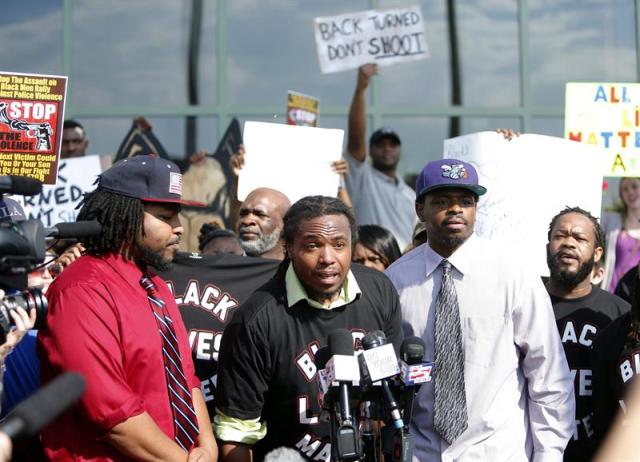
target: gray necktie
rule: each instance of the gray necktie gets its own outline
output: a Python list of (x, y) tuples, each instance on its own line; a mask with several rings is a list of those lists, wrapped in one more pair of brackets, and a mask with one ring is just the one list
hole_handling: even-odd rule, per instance
[(462, 339), (458, 301), (451, 275), (451, 263), (445, 259), (441, 263), (443, 273), (441, 286), (436, 303), (435, 324), (435, 388), (434, 427), (444, 440), (450, 444), (467, 429), (467, 411), (464, 378), (464, 349)]

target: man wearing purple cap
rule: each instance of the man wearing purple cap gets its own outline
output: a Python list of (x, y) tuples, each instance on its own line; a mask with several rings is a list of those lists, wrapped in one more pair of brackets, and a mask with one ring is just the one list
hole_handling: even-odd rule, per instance
[(195, 205), (181, 199), (182, 177), (175, 163), (153, 156), (142, 155), (120, 161), (100, 176), (96, 190), (84, 196), (78, 220), (99, 220), (103, 234), (83, 240), (87, 253), (69, 266), (51, 285), (47, 294), (50, 302), (46, 328), (40, 334), (38, 341), (42, 361), (41, 372), (44, 383), (69, 370), (81, 373), (87, 381), (86, 392), (76, 407), (66, 413), (42, 432), (43, 445), (50, 460), (71, 461), (179, 460), (192, 462), (216, 461), (217, 450), (204, 400), (195, 373), (186, 331), (173, 297), (164, 281), (153, 273), (151, 268), (166, 269), (175, 256), (183, 231), (178, 216), (181, 204)]
[(389, 128), (380, 128), (371, 135), (369, 143), (370, 166), (366, 161), (367, 148), (365, 138), (367, 128), (366, 101), (366, 92), (371, 78), (377, 71), (377, 64), (366, 64), (359, 68), (356, 88), (350, 108), (348, 138), (346, 159), (349, 166), (349, 173), (346, 177), (347, 188), (353, 203), (353, 207), (358, 225), (376, 224), (393, 232), (402, 250), (410, 243), (415, 222), (414, 209), (414, 192), (402, 179), (397, 177), (396, 171), (401, 155), (401, 141), (397, 133)]
[(436, 361), (434, 381), (422, 387), (417, 397), (411, 426), (418, 460), (469, 461), (561, 461), (566, 444), (573, 433), (575, 404), (572, 379), (559, 337), (555, 331), (555, 319), (548, 295), (540, 279), (526, 270), (514, 255), (474, 235), (478, 198), (487, 191), (478, 182), (477, 172), (471, 164), (455, 159), (442, 159), (427, 164), (417, 179), (415, 209), (427, 232), (427, 242), (395, 262), (386, 272), (400, 294), (405, 334), (421, 336), (426, 344), (425, 360)]

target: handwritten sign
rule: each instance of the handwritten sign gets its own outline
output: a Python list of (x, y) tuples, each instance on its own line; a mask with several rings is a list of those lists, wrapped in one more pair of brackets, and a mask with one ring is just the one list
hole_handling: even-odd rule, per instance
[(603, 155), (607, 157), (602, 176), (640, 176), (640, 84), (630, 83), (567, 83), (565, 97), (565, 138), (603, 148)]
[(429, 53), (426, 41), (423, 18), (419, 5), (402, 9), (370, 10), (328, 17), (319, 17), (314, 19), (315, 38), (320, 66), (323, 73), (337, 72), (357, 68), (364, 64), (374, 62), (382, 66), (428, 58)]
[(57, 161), (60, 151), (67, 78), (59, 76), (11, 73), (0, 72), (0, 175), (17, 175), (31, 177), (47, 184), (54, 184), (56, 179)]
[(495, 240), (518, 255), (520, 260), (528, 262), (536, 275), (548, 275), (546, 256), (547, 231), (551, 218), (567, 206), (579, 206), (598, 217), (601, 209), (602, 151), (595, 147), (558, 138), (538, 135), (523, 135), (510, 141), (493, 132), (483, 132), (444, 140), (444, 157), (464, 160), (474, 165), (479, 175), (479, 183), (487, 188), (487, 193), (481, 197), (478, 205), (475, 229), (477, 234), (488, 239)]
[(41, 194), (29, 197), (13, 196), (14, 199), (21, 203), (29, 219), (34, 218), (40, 219), (45, 227), (51, 227), (60, 222), (74, 222), (79, 211), (76, 207), (82, 199), (85, 192), (89, 192), (95, 189), (95, 181), (98, 175), (111, 164), (111, 156), (104, 156), (90, 155), (90, 156), (62, 159), (59, 166), (56, 184), (51, 186), (45, 185)]

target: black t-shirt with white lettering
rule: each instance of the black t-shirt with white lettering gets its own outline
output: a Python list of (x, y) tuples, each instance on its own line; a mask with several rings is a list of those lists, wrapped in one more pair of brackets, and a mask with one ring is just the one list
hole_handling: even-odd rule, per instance
[(255, 292), (239, 309), (223, 335), (219, 363), (217, 408), (227, 416), (245, 420), (259, 418), (267, 425), (267, 436), (253, 446), (255, 460), (262, 460), (265, 454), (275, 448), (285, 446), (294, 448), (309, 460), (329, 460), (331, 453), (328, 424), (318, 420), (320, 410), (319, 393), (314, 354), (320, 348), (327, 345), (327, 336), (336, 329), (348, 329), (353, 334), (356, 350), (360, 345), (359, 341), (368, 331), (383, 330), (389, 343), (393, 343), (397, 351), (402, 339), (399, 300), (395, 288), (383, 273), (355, 264), (351, 268), (362, 293), (356, 300), (344, 306), (328, 310), (311, 307), (306, 301), (301, 301), (288, 308), (283, 273), (277, 276)]
[(564, 461), (583, 461), (590, 460), (593, 455), (594, 447), (593, 438), (594, 434), (593, 423), (592, 377), (591, 354), (593, 343), (600, 331), (621, 315), (629, 310), (629, 304), (623, 300), (593, 285), (589, 295), (575, 299), (563, 299), (551, 295), (556, 320), (564, 349), (571, 372), (574, 376), (574, 386), (576, 402), (576, 433), (567, 446), (564, 457)]
[(598, 443), (605, 438), (619, 412), (626, 412), (625, 398), (631, 386), (635, 381), (636, 374), (640, 374), (640, 342), (628, 341), (631, 319), (631, 313), (627, 313), (614, 321), (599, 335), (594, 344), (593, 359), (593, 378), (594, 422)]

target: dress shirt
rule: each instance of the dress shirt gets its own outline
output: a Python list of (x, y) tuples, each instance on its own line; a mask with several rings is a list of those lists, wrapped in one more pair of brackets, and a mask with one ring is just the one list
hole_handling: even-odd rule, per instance
[[(42, 378), (46, 382), (67, 371), (76, 371), (84, 376), (87, 384), (85, 393), (76, 406), (57, 419), (42, 432), (42, 439), (48, 458), (55, 461), (130, 461), (104, 438), (113, 427), (131, 417), (147, 412), (161, 430), (170, 438), (174, 438), (173, 414), (170, 405), (162, 351), (163, 343), (145, 289), (138, 283), (143, 273), (136, 264), (118, 255), (111, 254), (103, 257), (83, 256), (67, 268), (52, 284), (47, 294), (50, 303), (47, 318), (47, 327), (40, 332), (38, 338)], [(165, 301), (167, 310), (173, 321), (184, 373), (191, 389), (198, 388), (200, 384), (195, 374), (186, 331), (173, 297), (165, 282), (157, 276), (151, 276), (160, 297)]]
[[(433, 383), (422, 386), (416, 400), (411, 428), (415, 438), (415, 457), (420, 461), (561, 461), (564, 449), (574, 430), (575, 403), (572, 379), (558, 334), (549, 297), (539, 277), (529, 273), (510, 256), (490, 242), (473, 235), (447, 259), (452, 263), (452, 276), (458, 297), (465, 356), (465, 378), (469, 428), (449, 446), (435, 431), (433, 424), (434, 390)], [(426, 343), (425, 360), (434, 361), (434, 317), (436, 301), (443, 274), (438, 267), (443, 258), (424, 243), (397, 261), (385, 271), (399, 291), (405, 334), (420, 336)]]

